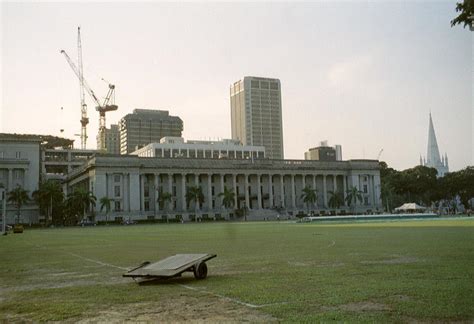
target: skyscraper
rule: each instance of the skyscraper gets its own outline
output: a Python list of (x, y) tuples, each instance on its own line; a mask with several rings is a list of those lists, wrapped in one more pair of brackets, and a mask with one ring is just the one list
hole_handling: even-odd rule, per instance
[(449, 171), (448, 160), (447, 154), (441, 157), (440, 156), (438, 145), (432, 120), (431, 114), (430, 112), (429, 119), (429, 128), (428, 139), (427, 156), (424, 162), (420, 156), (420, 164), (429, 167), (435, 168), (438, 172), (437, 176), (442, 177)]
[(241, 141), (243, 145), (264, 146), (266, 153), (266, 157), (273, 159), (284, 159), (283, 141), (282, 120), (281, 87), (280, 80), (260, 77), (246, 77), (234, 83), (230, 88), (231, 114), (231, 121), (232, 139), (236, 139)]
[(162, 137), (168, 136), (181, 137), (183, 129), (183, 122), (180, 117), (170, 116), (168, 111), (141, 109), (135, 109), (132, 114), (128, 114), (121, 119), (119, 123), (120, 133), (120, 148), (121, 154), (128, 154), (142, 147), (154, 142), (159, 142)]

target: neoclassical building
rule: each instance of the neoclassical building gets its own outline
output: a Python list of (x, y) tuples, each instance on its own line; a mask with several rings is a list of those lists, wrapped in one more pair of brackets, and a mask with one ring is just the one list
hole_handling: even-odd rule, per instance
[[(158, 219), (166, 215), (171, 218), (194, 219), (195, 215), (199, 218), (213, 217), (234, 218), (234, 208), (226, 210), (219, 195), (226, 188), (236, 193), (233, 206), (246, 210), (247, 217), (251, 219), (274, 219), (280, 214), (290, 218), (300, 212), (312, 212), (320, 214), (327, 214), (331, 212), (328, 203), (332, 192), (343, 192), (346, 197), (346, 189), (356, 186), (362, 193), (363, 199), (352, 209), (345, 205), (339, 211), (363, 213), (382, 211), (380, 196), (380, 176), (378, 160), (354, 160), (329, 162), (301, 160), (236, 160), (224, 159), (152, 158), (133, 156), (97, 155), (72, 172), (66, 178), (65, 187), (68, 193), (79, 187), (89, 190), (96, 196), (98, 201), (103, 197), (113, 199), (112, 210), (108, 218), (125, 219)], [(189, 186), (200, 186), (204, 195), (204, 202), (198, 206), (186, 201), (186, 193)], [(318, 200), (308, 207), (301, 198), (302, 191), (307, 186), (317, 189)], [(172, 200), (161, 209), (157, 200), (160, 190), (171, 194)], [(100, 203), (95, 206), (96, 221), (106, 217), (100, 211)]]

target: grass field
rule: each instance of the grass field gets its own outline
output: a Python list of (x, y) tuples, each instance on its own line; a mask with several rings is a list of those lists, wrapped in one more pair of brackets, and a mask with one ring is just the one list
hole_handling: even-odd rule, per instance
[[(463, 219), (331, 224), (303, 224), (280, 222), (238, 223), (172, 224), (29, 230), (24, 233), (0, 237), (0, 321), (78, 321), (82, 322), (113, 321), (240, 321), (260, 322), (281, 321), (359, 321), (396, 322), (474, 321), (474, 218)], [(139, 286), (132, 279), (120, 277), (125, 270), (148, 260), (153, 261), (177, 253), (202, 253), (217, 253), (218, 257), (208, 262), (209, 274), (208, 279), (197, 281), (190, 272), (180, 278)]]

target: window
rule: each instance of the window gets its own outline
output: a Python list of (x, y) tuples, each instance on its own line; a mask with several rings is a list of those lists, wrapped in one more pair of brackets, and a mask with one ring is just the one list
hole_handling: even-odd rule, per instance
[(144, 204), (144, 209), (145, 211), (149, 211), (149, 201), (145, 201)]
[(20, 159), (21, 157), (21, 152), (16, 152), (16, 159)]
[(364, 197), (364, 203), (367, 207), (368, 204), (369, 206), (368, 197)]
[(259, 81), (251, 81), (251, 88), (253, 88), (258, 89), (259, 87)]
[(120, 186), (114, 186), (114, 196), (116, 197), (120, 197)]
[(120, 201), (115, 201), (114, 204), (114, 210), (117, 211), (121, 211), (121, 205)]
[(121, 178), (120, 175), (116, 174), (118, 175), (114, 175), (114, 182), (120, 182)]
[(368, 188), (366, 184), (364, 184), (363, 187), (363, 191), (364, 193), (368, 193)]

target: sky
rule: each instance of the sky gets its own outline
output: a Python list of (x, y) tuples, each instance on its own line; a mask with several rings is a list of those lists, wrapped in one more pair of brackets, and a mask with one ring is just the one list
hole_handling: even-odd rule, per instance
[[(81, 26), (85, 78), (99, 97), (106, 97), (107, 85), (103, 78), (116, 85), (116, 103), (120, 109), (107, 115), (107, 125), (118, 122), (120, 118), (138, 108), (167, 110), (184, 121), (183, 138), (188, 139), (214, 139), (231, 137), (229, 86), (246, 75), (281, 79), (285, 159), (303, 159), (305, 151), (327, 139), (330, 145), (342, 144), (343, 159), (375, 159), (379, 156), (393, 168), (401, 170), (416, 166), (427, 151), (429, 112), (432, 116), (440, 152), (448, 154), (451, 172), (474, 164), (473, 99), (473, 33), (459, 25), (451, 29), (450, 22), (456, 15), (454, 1), (381, 1), (254, 2), (121, 2), (83, 3), (1, 2), (1, 85), (0, 132), (15, 133), (49, 134), (75, 139), (75, 147), (80, 148), (80, 101), (78, 80), (60, 52), (63, 48), (77, 63), (77, 27)], [(99, 116), (92, 101), (86, 97), (88, 105), (88, 148), (95, 148)]]

